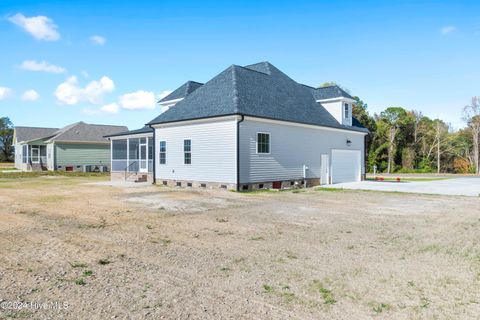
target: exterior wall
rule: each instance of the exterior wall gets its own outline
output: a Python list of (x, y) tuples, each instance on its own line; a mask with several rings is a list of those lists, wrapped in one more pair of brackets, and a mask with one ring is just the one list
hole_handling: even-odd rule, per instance
[(51, 171), (55, 170), (55, 153), (54, 151), (55, 147), (53, 143), (49, 143), (51, 144), (47, 144), (47, 168), (50, 172)]
[(23, 170), (24, 168), (22, 161), (22, 146), (23, 145), (15, 143), (17, 144), (14, 144), (14, 151), (15, 153), (14, 158), (15, 168), (20, 169), (18, 170)]
[[(236, 184), (236, 125), (237, 121), (236, 117), (230, 117), (221, 119), (212, 119), (204, 121), (197, 121), (162, 125), (155, 128), (155, 154), (154, 156), (157, 184), (161, 184), (163, 180), (180, 181), (212, 182), (228, 184)], [(184, 164), (184, 139), (191, 139), (192, 164)], [(166, 141), (166, 164), (159, 164), (159, 145), (160, 141)]]
[[(73, 165), (75, 171), (83, 171), (83, 165), (101, 165), (110, 167), (110, 144), (77, 144), (55, 143), (54, 147), (55, 157), (55, 170), (65, 170), (65, 166), (69, 166)], [(77, 168), (77, 166), (82, 166), (82, 167)]]
[[(268, 121), (257, 121), (250, 118), (244, 120), (240, 125), (240, 184), (249, 184), (261, 182), (299, 180), (303, 178), (303, 164), (308, 167), (306, 174), (306, 179), (320, 179), (321, 155), (328, 154), (331, 166), (332, 149), (341, 149), (360, 150), (364, 155), (364, 134), (346, 131), (332, 130), (319, 127), (309, 127)], [(258, 132), (270, 133), (270, 154), (257, 154), (257, 146), (256, 141)], [(362, 175), (364, 172), (364, 157), (362, 156)], [(350, 147), (346, 143), (347, 139), (351, 141)]]
[[(352, 117), (351, 119), (352, 111), (352, 103), (350, 100), (346, 100), (342, 99), (343, 100), (324, 101), (320, 102), (323, 107), (340, 123), (342, 124), (351, 126), (352, 124)], [(349, 105), (350, 110), (349, 112), (350, 116), (349, 118), (345, 118), (344, 107), (345, 102)]]

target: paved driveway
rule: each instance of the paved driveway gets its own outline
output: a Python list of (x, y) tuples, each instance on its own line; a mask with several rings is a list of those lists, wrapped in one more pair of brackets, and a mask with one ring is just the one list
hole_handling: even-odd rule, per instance
[(475, 196), (480, 196), (480, 177), (464, 177), (444, 180), (424, 181), (415, 181), (395, 182), (385, 181), (381, 182), (373, 181), (367, 181), (344, 183), (335, 184), (323, 187), (332, 188), (357, 189), (364, 190), (389, 191), (403, 192), (418, 193), (452, 195)]

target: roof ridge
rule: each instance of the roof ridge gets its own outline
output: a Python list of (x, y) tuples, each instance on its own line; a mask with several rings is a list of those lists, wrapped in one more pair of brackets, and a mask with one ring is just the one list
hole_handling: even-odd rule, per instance
[(246, 66), (244, 67), (245, 66), (235, 65), (235, 64), (231, 66), (235, 66), (243, 69), (249, 71), (254, 72), (265, 75), (270, 76), (270, 74), (266, 73), (256, 70), (251, 69)]
[(238, 90), (237, 86), (238, 84), (237, 80), (236, 67), (239, 67), (234, 64), (231, 66), (232, 70), (232, 76), (233, 94), (233, 98), (234, 108), (235, 112), (239, 112), (238, 102), (239, 98)]
[(14, 126), (14, 129), (18, 128), (22, 128), (37, 129), (50, 129), (59, 130), (59, 128), (47, 127), (37, 127), (21, 126)]

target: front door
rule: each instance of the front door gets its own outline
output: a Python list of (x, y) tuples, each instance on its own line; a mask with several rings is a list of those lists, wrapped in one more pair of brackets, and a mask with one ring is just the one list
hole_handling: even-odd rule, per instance
[(139, 144), (139, 171), (142, 172), (148, 172), (147, 153), (147, 144), (145, 143), (144, 143)]
[(327, 154), (322, 154), (321, 157), (321, 180), (320, 182), (322, 185), (329, 184), (329, 155)]

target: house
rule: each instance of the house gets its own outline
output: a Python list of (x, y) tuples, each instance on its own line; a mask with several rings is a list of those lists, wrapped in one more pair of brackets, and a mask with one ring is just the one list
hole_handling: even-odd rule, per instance
[[(152, 155), (153, 165), (151, 174), (153, 182), (174, 186), (222, 188), (244, 190), (267, 188), (282, 188), (305, 184), (310, 186), (315, 185), (361, 180), (365, 173), (365, 143), (368, 130), (352, 117), (352, 106), (355, 101), (349, 94), (337, 86), (314, 88), (296, 82), (267, 61), (255, 64), (246, 66), (232, 65), (204, 84), (189, 81), (161, 100), (159, 104), (168, 109), (146, 125), (153, 130), (148, 132), (153, 144)], [(129, 141), (114, 139), (112, 143), (112, 154), (122, 153), (123, 158), (122, 167), (131, 164), (124, 161), (129, 153), (123, 150), (130, 145)], [(135, 155), (143, 152), (134, 145), (132, 158), (136, 161)], [(147, 161), (147, 157), (141, 154), (142, 161)], [(144, 148), (149, 150), (150, 142)], [(131, 137), (137, 138), (132, 132)]]
[(129, 130), (124, 126), (120, 126), (89, 124), (82, 122), (78, 122), (60, 129), (56, 128), (14, 127), (13, 143), (15, 152), (15, 168), (25, 171), (52, 170), (79, 171), (108, 171), (110, 164), (110, 142), (103, 136)]

